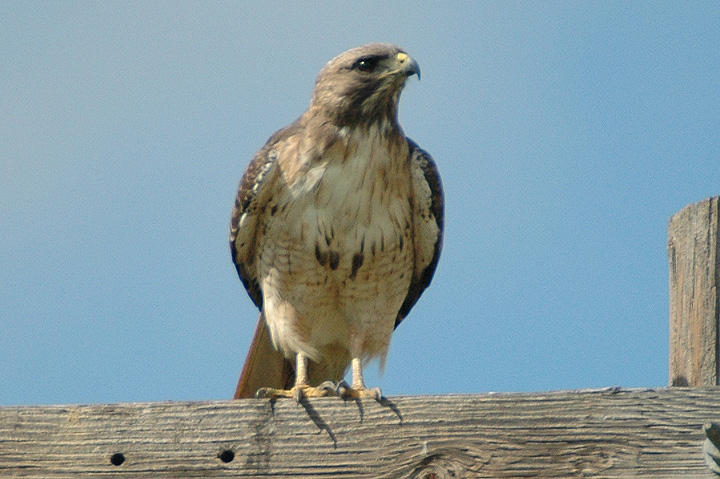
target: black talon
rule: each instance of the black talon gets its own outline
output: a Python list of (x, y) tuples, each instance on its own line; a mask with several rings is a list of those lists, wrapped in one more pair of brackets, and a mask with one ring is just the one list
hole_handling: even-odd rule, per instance
[(338, 396), (343, 399), (347, 399), (351, 397), (351, 393), (352, 389), (344, 380), (340, 380), (336, 385), (336, 389), (335, 391)]
[(322, 389), (328, 392), (329, 394), (334, 395), (338, 395), (338, 385), (332, 381), (329, 380), (322, 383), (318, 386), (318, 389)]
[(260, 399), (267, 398), (271, 398), (272, 396), (273, 389), (268, 387), (265, 387), (258, 389), (254, 395), (255, 398)]

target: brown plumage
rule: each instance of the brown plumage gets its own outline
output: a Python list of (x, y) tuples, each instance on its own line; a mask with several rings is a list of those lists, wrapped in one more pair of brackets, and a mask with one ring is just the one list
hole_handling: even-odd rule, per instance
[(261, 312), (256, 332), (234, 397), (250, 397), (262, 386), (273, 396), (313, 396), (327, 393), (314, 387), (326, 380), (339, 381), (352, 364), (353, 382), (344, 392), (355, 397), (377, 395), (364, 387), (361, 366), (376, 356), (383, 366), (392, 332), (407, 314), (431, 281), (442, 246), (443, 200), (440, 178), (432, 158), (405, 136), (397, 121), (398, 98), (408, 76), (420, 73), (417, 64), (400, 47), (375, 43), (349, 50), (330, 61), (320, 72), (309, 109), (292, 124), (274, 134), (252, 160), (241, 181), (231, 220), (230, 241), (233, 261), (248, 293)]

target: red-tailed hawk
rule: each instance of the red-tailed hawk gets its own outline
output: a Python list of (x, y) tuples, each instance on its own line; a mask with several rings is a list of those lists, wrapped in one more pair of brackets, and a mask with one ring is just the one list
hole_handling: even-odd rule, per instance
[(352, 365), (352, 387), (342, 384), (340, 395), (354, 397), (378, 397), (379, 390), (364, 387), (362, 368), (368, 360), (379, 357), (382, 369), (392, 332), (412, 308), (431, 281), (441, 251), (443, 224), (443, 196), (439, 174), (431, 157), (405, 136), (397, 121), (398, 100), (407, 78), (420, 72), (417, 63), (402, 49), (390, 44), (374, 43), (351, 49), (331, 60), (319, 73), (309, 109), (293, 123), (275, 133), (255, 155), (242, 178), (232, 214), (230, 233), (231, 255), (244, 286), (262, 314), (234, 397), (251, 397), (260, 387), (265, 397), (307, 397), (328, 395), (328, 388), (314, 386), (326, 381), (339, 382)]

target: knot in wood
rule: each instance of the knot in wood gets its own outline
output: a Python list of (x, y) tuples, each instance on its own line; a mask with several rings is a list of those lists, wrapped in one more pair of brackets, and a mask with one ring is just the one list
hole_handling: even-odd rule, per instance
[(473, 469), (474, 461), (461, 451), (443, 451), (445, 452), (432, 454), (423, 459), (412, 472), (409, 477), (412, 479), (456, 479), (474, 477)]

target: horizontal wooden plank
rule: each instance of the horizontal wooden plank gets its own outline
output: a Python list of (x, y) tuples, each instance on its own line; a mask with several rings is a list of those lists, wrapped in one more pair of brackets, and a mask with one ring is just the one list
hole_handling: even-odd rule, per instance
[(185, 477), (268, 477), (429, 478), (458, 477), (495, 478), (594, 478), (716, 478), (703, 461), (703, 423), (720, 420), (720, 388), (710, 388), (614, 389), (526, 394), (500, 394), (394, 397), (380, 403), (370, 400), (345, 402), (336, 398), (315, 399), (298, 404), (291, 400), (259, 400), (16, 407), (0, 407), (0, 478), (126, 477), (130, 478)]

